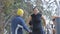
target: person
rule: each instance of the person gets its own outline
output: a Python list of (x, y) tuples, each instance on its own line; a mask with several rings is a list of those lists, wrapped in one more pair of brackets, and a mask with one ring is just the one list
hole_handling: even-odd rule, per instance
[(17, 14), (17, 16), (13, 17), (11, 23), (12, 21), (11, 26), (11, 28), (12, 34), (23, 34), (22, 28), (23, 30), (23, 27), (26, 31), (30, 33), (31, 32), (32, 32), (27, 26), (25, 23), (24, 19), (22, 17), (24, 13), (25, 12), (21, 9), (18, 9)]
[(44, 34), (42, 26), (41, 17), (42, 19), (42, 14), (40, 14), (38, 8), (37, 10), (37, 6), (36, 5), (33, 9), (33, 14), (30, 16), (29, 17), (28, 23), (32, 26), (32, 34)]
[(56, 34), (55, 23), (56, 25), (55, 20), (55, 18), (52, 19), (53, 23), (53, 34)]

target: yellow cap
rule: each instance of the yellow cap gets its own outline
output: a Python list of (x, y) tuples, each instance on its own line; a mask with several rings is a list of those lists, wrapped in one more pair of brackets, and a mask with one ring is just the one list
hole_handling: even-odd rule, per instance
[(18, 9), (17, 11), (17, 15), (21, 15), (25, 13), (24, 12), (22, 9)]

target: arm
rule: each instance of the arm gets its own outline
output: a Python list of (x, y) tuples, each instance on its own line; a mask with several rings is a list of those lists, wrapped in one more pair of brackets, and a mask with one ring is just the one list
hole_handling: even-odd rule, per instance
[(43, 25), (46, 26), (46, 22), (43, 16), (42, 15)]
[(32, 18), (30, 15), (29, 18), (27, 19), (27, 23), (28, 25), (31, 20)]
[(30, 30), (27, 26), (24, 20), (23, 19), (19, 20), (21, 21), (21, 24), (26, 31), (30, 32)]

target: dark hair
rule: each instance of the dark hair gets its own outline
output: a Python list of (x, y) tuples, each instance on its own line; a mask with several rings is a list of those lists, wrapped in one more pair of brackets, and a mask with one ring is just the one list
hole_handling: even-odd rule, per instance
[(37, 7), (36, 5), (33, 9), (33, 12), (36, 7), (37, 9)]
[(55, 21), (55, 19), (52, 19), (52, 21)]

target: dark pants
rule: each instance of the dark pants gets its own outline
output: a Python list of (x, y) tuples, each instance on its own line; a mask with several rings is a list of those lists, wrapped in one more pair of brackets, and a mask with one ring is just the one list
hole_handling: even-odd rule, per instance
[(33, 34), (44, 34), (43, 30), (38, 29), (34, 29), (36, 30), (33, 30)]

